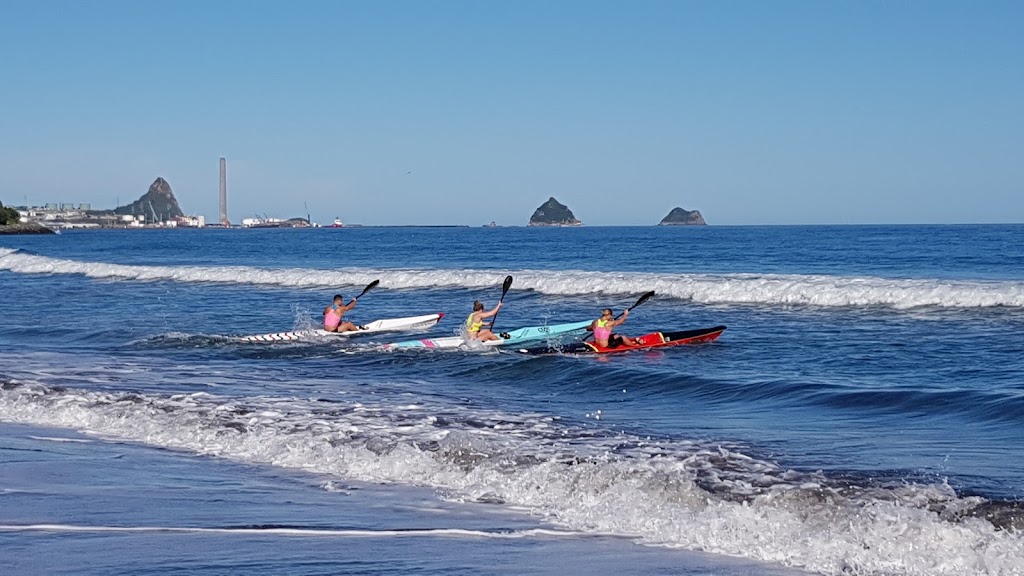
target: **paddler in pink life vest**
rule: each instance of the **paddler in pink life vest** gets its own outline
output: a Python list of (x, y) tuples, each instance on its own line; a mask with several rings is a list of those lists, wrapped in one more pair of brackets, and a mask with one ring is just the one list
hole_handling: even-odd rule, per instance
[(341, 321), (344, 314), (356, 306), (356, 300), (354, 297), (346, 306), (343, 302), (343, 298), (340, 294), (333, 297), (333, 303), (325, 308), (323, 313), (324, 317), (324, 330), (331, 332), (344, 332), (355, 331), (359, 329), (356, 325), (347, 321)]
[(601, 311), (601, 317), (593, 321), (588, 330), (593, 332), (595, 344), (605, 348), (614, 348), (623, 344), (631, 346), (635, 344), (634, 340), (626, 336), (617, 334), (613, 334), (612, 330), (626, 321), (629, 314), (629, 310), (625, 310), (620, 319), (614, 319), (612, 309), (606, 308)]
[(482, 319), (493, 317), (503, 305), (500, 301), (492, 310), (485, 312), (483, 303), (479, 301), (475, 301), (473, 305), (473, 311), (467, 318), (465, 325), (467, 339), (485, 341), (498, 340), (499, 338), (488, 329), (483, 327), (485, 324)]

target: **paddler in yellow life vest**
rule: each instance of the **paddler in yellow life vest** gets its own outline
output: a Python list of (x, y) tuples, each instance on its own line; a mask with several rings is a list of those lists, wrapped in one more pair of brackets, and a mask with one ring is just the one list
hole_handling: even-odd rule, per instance
[(594, 342), (598, 345), (605, 348), (614, 348), (623, 344), (631, 346), (635, 344), (634, 340), (626, 336), (612, 333), (613, 329), (625, 322), (629, 314), (629, 310), (625, 310), (620, 319), (614, 319), (612, 309), (606, 308), (601, 311), (601, 317), (593, 321), (588, 330), (593, 332), (594, 338)]
[(497, 340), (500, 338), (484, 327), (483, 319), (493, 317), (498, 311), (502, 305), (500, 301), (492, 310), (485, 312), (483, 303), (479, 301), (475, 301), (473, 305), (473, 311), (467, 318), (465, 325), (467, 339), (484, 341)]

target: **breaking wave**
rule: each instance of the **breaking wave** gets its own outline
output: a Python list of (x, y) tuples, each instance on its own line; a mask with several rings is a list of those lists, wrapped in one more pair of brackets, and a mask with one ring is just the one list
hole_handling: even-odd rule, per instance
[(844, 478), (787, 469), (774, 462), (750, 456), (744, 446), (680, 440), (651, 440), (627, 434), (576, 426), (539, 414), (515, 414), (462, 406), (368, 404), (299, 398), (231, 397), (203, 393), (171, 395), (97, 392), (9, 382), (0, 386), (0, 421), (74, 428), (99, 435), (251, 463), (272, 465), (362, 481), (435, 487), (448, 499), (496, 503), (528, 509), (566, 531), (626, 535), (644, 543), (742, 556), (828, 574), (1024, 574), (1024, 511), (1018, 503), (959, 496), (944, 482)]
[[(731, 274), (671, 274), (667, 273), (520, 270), (508, 272), (515, 276), (513, 289), (568, 296), (603, 294), (633, 295), (653, 289), (661, 296), (677, 298), (703, 304), (744, 304), (843, 307), (881, 306), (902, 309), (925, 307), (959, 308), (1024, 307), (1024, 281), (1000, 281), (924, 279), (897, 279), (819, 275), (739, 273)], [(360, 287), (380, 277), (382, 287), (394, 289), (414, 289), (448, 287), (472, 289), (493, 287), (507, 271), (471, 269), (275, 269), (240, 266), (144, 266), (70, 260), (29, 254), (16, 250), (0, 248), (0, 269), (22, 274), (79, 274), (92, 278), (143, 281), (166, 281), (308, 288), (330, 288), (342, 285)]]

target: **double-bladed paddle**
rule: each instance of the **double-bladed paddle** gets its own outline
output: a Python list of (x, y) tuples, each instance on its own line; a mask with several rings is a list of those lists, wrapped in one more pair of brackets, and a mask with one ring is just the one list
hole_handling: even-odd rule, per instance
[[(356, 300), (364, 295), (371, 290), (378, 286), (381, 280), (377, 279), (367, 285), (359, 295), (353, 298), (350, 302)], [(342, 303), (344, 306), (344, 302), (342, 299)]]
[[(636, 303), (629, 307), (626, 311), (630, 311), (648, 300), (655, 295), (655, 291), (649, 291), (641, 296), (636, 302)], [(615, 317), (617, 319), (623, 315), (621, 314)]]
[[(633, 305), (629, 307), (626, 311), (630, 311), (635, 308), (639, 306), (651, 298), (655, 295), (655, 291), (650, 291), (643, 294)], [(624, 312), (614, 317), (616, 320), (622, 317), (625, 312)], [(593, 337), (593, 332), (584, 339), (586, 340)]]
[(352, 299), (356, 300), (361, 297), (369, 291), (378, 286), (381, 280), (377, 279), (368, 284), (359, 295)]
[[(505, 279), (502, 286), (502, 294), (499, 300), (499, 304), (503, 303), (504, 298), (511, 286), (513, 282), (513, 277), (509, 274)], [(495, 314), (492, 320), (489, 324), (493, 333), (493, 327), (497, 317), (500, 312), (500, 308)]]
[[(368, 292), (379, 285), (380, 281), (378, 278), (367, 285), (363, 290), (358, 296), (354, 297), (350, 303), (356, 301)], [(359, 326), (358, 329), (362, 330), (366, 326)]]

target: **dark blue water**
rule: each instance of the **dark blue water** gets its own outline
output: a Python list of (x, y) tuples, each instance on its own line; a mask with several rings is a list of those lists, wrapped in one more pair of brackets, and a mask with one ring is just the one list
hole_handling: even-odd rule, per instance
[[(89, 431), (111, 442), (125, 441), (339, 482), (429, 488), (443, 503), (471, 502), (531, 516), (560, 531), (619, 534), (636, 542), (732, 555), (824, 573), (1022, 573), (1024, 517), (1024, 226), (563, 228), (559, 229), (379, 228), (289, 230), (95, 231), (0, 239), (0, 372), (8, 383), (0, 393), (0, 421)], [(649, 289), (658, 295), (633, 311), (623, 330), (627, 334), (728, 325), (715, 344), (597, 358), (468, 351), (380, 352), (373, 344), (410, 338), (407, 334), (288, 344), (241, 344), (229, 337), (307, 327), (336, 291), (352, 297), (374, 278), (382, 281), (350, 314), (358, 322), (441, 311), (449, 315), (430, 334), (451, 335), (475, 298), (494, 304), (506, 273), (516, 278), (498, 320), (500, 328), (591, 319), (604, 305), (623, 310)], [(679, 571), (696, 570), (694, 557), (679, 554)], [(723, 560), (712, 572), (748, 571)], [(666, 556), (648, 557), (650, 571), (661, 570)]]

